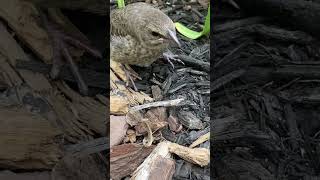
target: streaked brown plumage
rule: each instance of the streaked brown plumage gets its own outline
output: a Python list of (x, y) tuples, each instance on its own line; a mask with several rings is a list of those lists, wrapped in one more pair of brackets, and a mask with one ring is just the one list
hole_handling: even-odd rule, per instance
[(111, 40), (110, 44), (111, 52), (111, 59), (120, 63), (136, 65), (146, 67), (151, 65), (166, 49), (171, 41), (175, 41), (178, 45), (179, 43), (176, 36), (175, 26), (172, 20), (165, 14), (161, 11), (145, 3), (135, 3), (127, 5), (124, 9), (116, 9), (111, 11)]

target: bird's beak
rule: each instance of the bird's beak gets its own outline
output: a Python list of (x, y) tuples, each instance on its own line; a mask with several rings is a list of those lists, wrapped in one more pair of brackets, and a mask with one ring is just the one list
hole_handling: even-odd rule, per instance
[(180, 47), (181, 47), (181, 45), (177, 37), (176, 32), (172, 31), (173, 30), (168, 30), (169, 33), (168, 33), (170, 37), (170, 39), (171, 37), (173, 41)]

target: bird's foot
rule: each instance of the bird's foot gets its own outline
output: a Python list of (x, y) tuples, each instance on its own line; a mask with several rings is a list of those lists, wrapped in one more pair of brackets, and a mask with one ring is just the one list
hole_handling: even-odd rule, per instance
[(103, 58), (100, 52), (94, 48), (90, 46), (89, 42), (86, 38), (81, 35), (77, 35), (73, 36), (67, 34), (56, 24), (48, 19), (48, 16), (41, 12), (42, 19), (45, 27), (46, 27), (49, 37), (51, 40), (53, 48), (53, 57), (52, 68), (50, 74), (51, 78), (55, 79), (59, 76), (62, 66), (67, 62), (77, 82), (80, 93), (86, 95), (88, 94), (88, 87), (84, 81), (79, 71), (78, 67), (74, 61), (71, 54), (69, 50), (70, 46), (78, 48), (85, 51), (98, 58)]
[(184, 62), (177, 58), (180, 56), (174, 54), (170, 51), (169, 50), (163, 53), (164, 60), (165, 59), (169, 62), (173, 69), (175, 68), (174, 64), (171, 62), (174, 61), (179, 62), (180, 63), (184, 65), (185, 65)]

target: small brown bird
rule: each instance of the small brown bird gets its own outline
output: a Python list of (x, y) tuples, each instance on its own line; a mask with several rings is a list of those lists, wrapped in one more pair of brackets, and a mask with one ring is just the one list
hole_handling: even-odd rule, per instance
[(145, 67), (149, 66), (162, 55), (172, 64), (170, 60), (177, 60), (171, 53), (164, 53), (171, 42), (175, 42), (179, 47), (180, 44), (176, 35), (175, 25), (169, 17), (160, 10), (153, 7), (145, 3), (134, 3), (126, 6), (122, 9), (118, 9), (111, 11), (111, 40), (110, 44), (111, 52), (110, 56), (112, 60), (125, 64), (135, 65)]

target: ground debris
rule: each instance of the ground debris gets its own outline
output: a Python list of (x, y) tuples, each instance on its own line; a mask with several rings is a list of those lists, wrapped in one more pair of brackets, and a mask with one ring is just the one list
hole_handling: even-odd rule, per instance
[[(319, 76), (318, 72), (319, 64), (319, 53), (320, 45), (316, 35), (318, 31), (310, 32), (319, 26), (312, 23), (308, 29), (295, 26), (300, 23), (307, 26), (310, 21), (302, 21), (292, 26), (287, 26), (299, 18), (305, 18), (310, 15), (314, 18), (319, 18), (319, 12), (314, 10), (320, 7), (317, 3), (297, 0), (284, 2), (270, 0), (256, 1), (245, 1), (235, 0), (242, 11), (237, 11), (225, 4), (217, 4), (214, 17), (217, 17), (213, 38), (215, 50), (212, 55), (214, 71), (210, 73), (212, 78), (211, 87), (213, 102), (211, 110), (211, 136), (210, 143), (214, 151), (215, 159), (213, 166), (214, 176), (210, 178), (226, 179), (311, 179), (319, 176), (319, 148), (318, 144), (320, 127), (319, 120)], [(281, 11), (276, 10), (279, 4), (287, 10)], [(310, 11), (300, 7), (308, 7)], [(300, 12), (298, 16), (293, 15)], [(275, 19), (274, 15), (280, 18)]]

